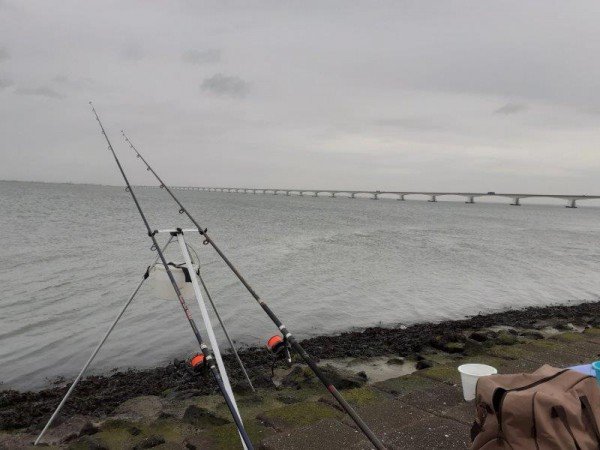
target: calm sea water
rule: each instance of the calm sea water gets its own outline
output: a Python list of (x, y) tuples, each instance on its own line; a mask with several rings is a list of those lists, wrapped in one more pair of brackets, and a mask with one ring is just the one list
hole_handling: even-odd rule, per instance
[[(597, 299), (600, 292), (599, 259), (600, 207), (584, 207), (571, 211), (560, 204), (511, 207), (504, 203), (466, 205), (462, 202), (380, 201), (180, 191), (178, 195), (265, 300), (297, 336), (304, 337), (379, 324), (389, 325), (449, 319), (511, 307)], [(37, 388), (58, 375), (71, 376), (77, 372), (154, 257), (142, 224), (128, 194), (121, 188), (77, 185), (0, 182), (0, 379), (4, 387)], [(147, 367), (195, 352), (195, 341), (176, 299), (161, 299), (149, 286), (145, 285), (93, 365), (94, 373), (117, 367)], [(209, 246), (203, 246), (198, 235), (188, 236), (199, 251), (205, 278), (231, 334), (243, 345), (261, 345), (277, 330)], [(139, 189), (138, 194), (154, 229), (190, 225), (162, 190)], [(197, 303), (190, 301), (192, 312), (201, 324)], [(170, 260), (178, 260), (173, 245)]]

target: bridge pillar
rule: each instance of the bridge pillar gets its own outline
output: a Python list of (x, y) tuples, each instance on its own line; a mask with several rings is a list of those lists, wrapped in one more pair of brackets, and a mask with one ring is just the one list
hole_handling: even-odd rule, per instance
[(351, 193), (350, 198), (354, 199), (356, 194), (357, 193)]
[(474, 200), (474, 196), (469, 196), (467, 201), (464, 203), (471, 204), (475, 203)]
[(303, 194), (304, 196), (303, 191), (299, 191), (299, 196), (303, 196)]
[(512, 205), (515, 206), (521, 206), (520, 201), (520, 197), (516, 197), (512, 200), (514, 200), (514, 202), (510, 204)]
[(437, 196), (435, 195), (431, 195), (431, 197), (429, 201), (430, 202), (437, 202)]
[(374, 193), (372, 199), (374, 200), (378, 200), (378, 193)]
[(318, 197), (318, 192), (314, 192), (313, 195), (314, 197)]
[(290, 196), (290, 191), (286, 191), (286, 196)]
[(405, 195), (403, 194), (399, 194), (398, 200), (401, 201), (405, 201)]
[(333, 191), (330, 196), (330, 197), (335, 198), (335, 194)]
[(565, 206), (568, 208), (577, 208), (576, 203), (576, 199), (569, 199), (568, 202), (569, 203)]

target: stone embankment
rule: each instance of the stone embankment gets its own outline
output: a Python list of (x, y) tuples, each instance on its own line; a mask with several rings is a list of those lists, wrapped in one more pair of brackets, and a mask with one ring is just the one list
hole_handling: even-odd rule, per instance
[[(492, 364), (501, 373), (529, 372), (546, 363), (562, 368), (600, 359), (600, 302), (571, 306), (528, 309), (474, 317), (466, 320), (397, 328), (371, 328), (364, 331), (314, 338), (304, 342), (310, 351), (322, 359), (322, 364), (345, 396), (389, 448), (434, 449), (468, 448), (469, 431), (474, 415), (473, 404), (463, 401), (457, 366), (467, 362)], [(88, 378), (77, 391), (69, 408), (44, 439), (49, 448), (87, 449), (200, 449), (241, 448), (238, 437), (221, 397), (216, 393), (208, 375), (189, 372), (184, 362), (175, 362), (169, 366), (148, 371), (119, 372), (109, 376)], [(371, 446), (305, 366), (298, 361), (289, 369), (282, 361), (271, 378), (270, 357), (257, 348), (244, 352), (253, 381), (259, 387), (257, 393), (249, 392), (237, 372), (233, 373), (239, 406), (248, 431), (257, 449), (365, 449)], [(60, 385), (38, 392), (3, 391), (0, 395), (0, 448), (13, 449), (28, 448), (67, 386)]]

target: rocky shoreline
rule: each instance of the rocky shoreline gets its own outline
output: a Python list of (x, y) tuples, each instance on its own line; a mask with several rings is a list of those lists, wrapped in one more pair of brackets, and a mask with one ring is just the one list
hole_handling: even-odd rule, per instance
[[(416, 324), (408, 327), (389, 328), (373, 327), (364, 330), (306, 339), (301, 343), (311, 355), (320, 360), (350, 359), (362, 362), (384, 357), (391, 364), (414, 363), (414, 369), (426, 369), (439, 363), (441, 355), (465, 357), (496, 345), (510, 345), (526, 340), (544, 339), (553, 333), (600, 327), (600, 301), (575, 304), (526, 308), (476, 316), (463, 320)], [(148, 370), (130, 370), (111, 373), (103, 376), (89, 376), (82, 381), (63, 410), (63, 421), (75, 416), (100, 421), (114, 414), (125, 403), (133, 399), (150, 396), (175, 402), (206, 396), (212, 398), (216, 397), (216, 386), (207, 372), (193, 372), (185, 361), (175, 360), (169, 365)], [(0, 429), (5, 433), (33, 433), (41, 428), (68, 388), (68, 383), (58, 381), (51, 387), (34, 392), (0, 391)], [(282, 386), (276, 386), (271, 377), (272, 356), (264, 349), (252, 348), (243, 350), (240, 355), (256, 388), (260, 391), (278, 392)], [(282, 360), (276, 364), (284, 372), (283, 389), (300, 390), (310, 375), (295, 357), (295, 367), (289, 372)], [(343, 390), (360, 387), (367, 377), (361, 373), (350, 373), (327, 364), (326, 368)], [(224, 355), (235, 392), (243, 396), (249, 395), (249, 390), (241, 373), (231, 355)]]

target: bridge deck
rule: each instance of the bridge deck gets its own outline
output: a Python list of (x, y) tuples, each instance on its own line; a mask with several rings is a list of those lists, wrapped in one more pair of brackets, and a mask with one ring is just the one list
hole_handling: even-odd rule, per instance
[(475, 198), (484, 197), (502, 197), (514, 199), (515, 204), (519, 205), (519, 200), (526, 198), (552, 198), (568, 200), (573, 207), (577, 200), (600, 199), (600, 195), (568, 194), (551, 194), (488, 192), (451, 192), (429, 191), (383, 191), (332, 189), (308, 189), (286, 188), (253, 188), (231, 187), (195, 187), (177, 186), (173, 189), (206, 191), (229, 192), (264, 194), (268, 193), (275, 194), (284, 193), (287, 195), (297, 195), (312, 194), (317, 197), (320, 194), (328, 194), (334, 197), (338, 194), (346, 194), (352, 197), (359, 195), (367, 195), (377, 198), (381, 195), (397, 195), (403, 200), (405, 196), (420, 195), (431, 197), (431, 201), (435, 201), (437, 197), (444, 196), (458, 196), (467, 198), (471, 204)]

